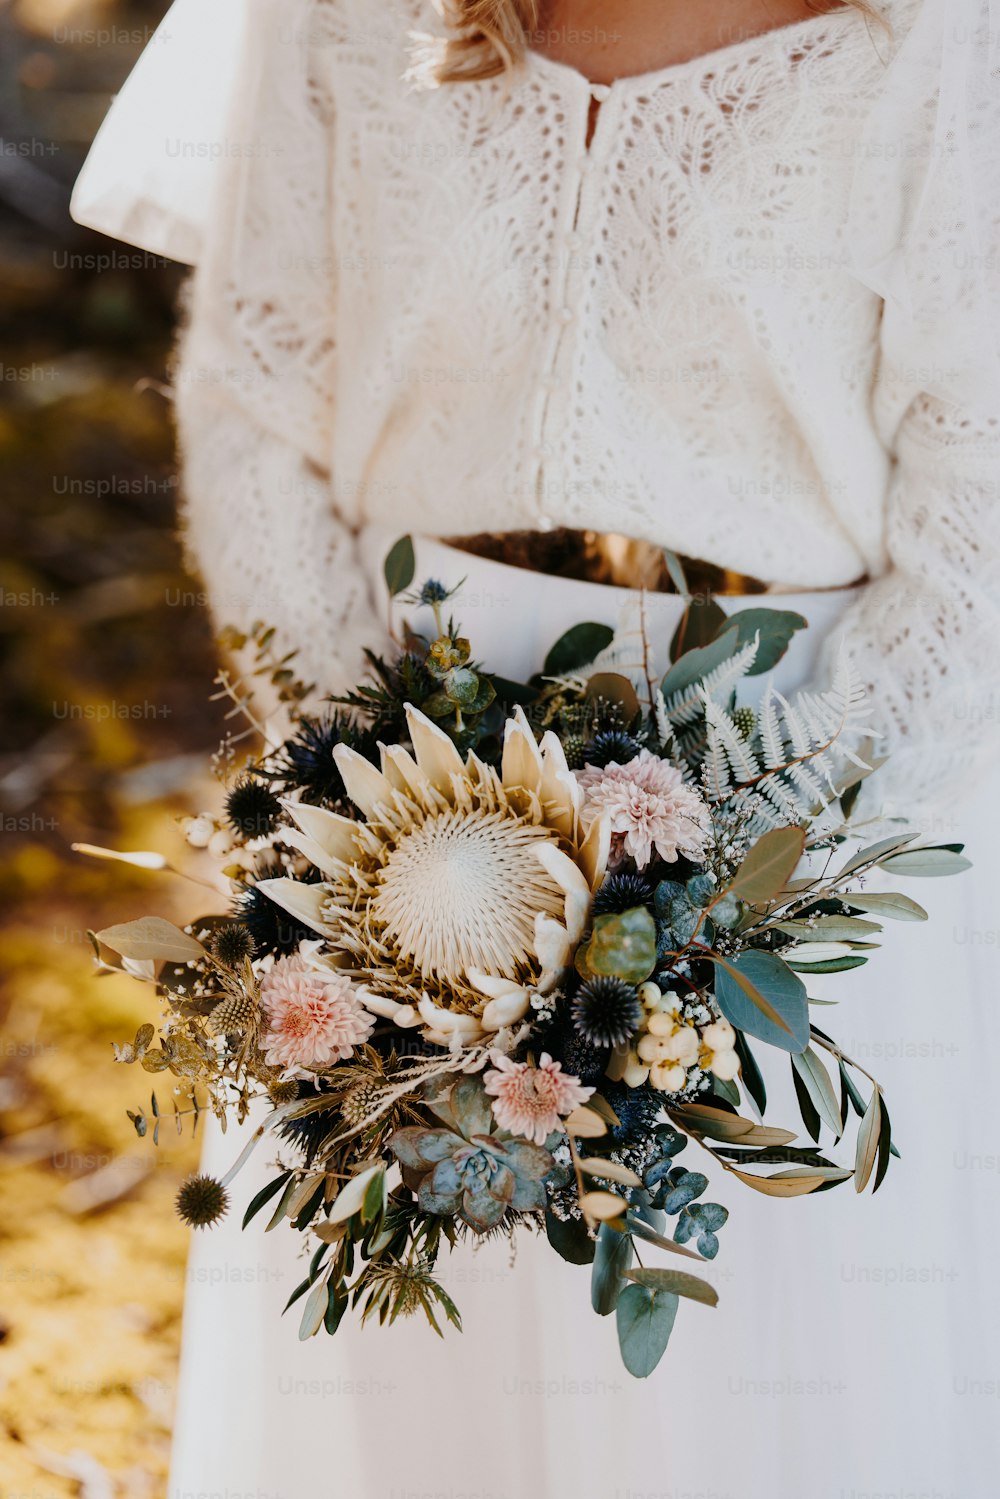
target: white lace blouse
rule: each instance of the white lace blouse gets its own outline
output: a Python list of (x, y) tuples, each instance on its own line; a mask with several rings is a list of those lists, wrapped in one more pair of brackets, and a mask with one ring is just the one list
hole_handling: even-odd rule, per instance
[[(405, 80), (412, 29), (438, 30), (425, 0), (256, 0), (216, 197), (175, 373), (189, 545), (220, 623), (268, 619), (316, 677), (332, 685), (358, 676), (360, 645), (382, 639), (363, 584), (355, 545), (363, 527), (441, 534), (562, 525), (631, 534), (774, 582), (812, 589), (873, 579), (848, 616), (848, 638), (893, 751), (891, 795), (908, 807), (969, 782), (995, 746), (1000, 681), (1000, 415), (966, 410), (948, 398), (950, 370), (921, 363), (921, 349), (854, 274), (844, 226), (860, 125), (889, 47), (854, 10), (810, 19), (686, 62), (598, 89), (565, 66), (533, 54), (511, 77), (420, 91)], [(887, 6), (898, 38), (918, 0)], [(600, 104), (590, 148), (586, 135), (592, 98)]]

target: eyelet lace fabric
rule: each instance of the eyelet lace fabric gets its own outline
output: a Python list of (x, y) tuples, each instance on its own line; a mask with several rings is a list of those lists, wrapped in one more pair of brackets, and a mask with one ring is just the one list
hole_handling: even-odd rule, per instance
[(863, 122), (895, 41), (906, 33), (920, 0), (887, 4), (893, 43), (851, 10), (815, 18), (597, 92), (575, 71), (533, 55), (509, 77), (427, 91), (409, 83), (410, 32), (437, 30), (432, 6), (416, 0), (256, 0), (213, 213), (176, 363), (177, 413), (184, 460), (187, 541), (221, 623), (267, 619), (310, 677), (335, 690), (359, 675), (361, 646), (382, 644), (383, 626), (369, 605), (356, 545), (364, 528), (444, 534), (567, 526), (625, 533), (801, 590), (874, 579), (847, 617), (847, 642), (873, 692), (892, 761), (879, 778), (899, 805), (931, 800), (969, 780), (991, 752), (1000, 690), (998, 658), (1000, 424), (963, 406), (937, 340), (932, 366), (853, 269), (847, 210)]

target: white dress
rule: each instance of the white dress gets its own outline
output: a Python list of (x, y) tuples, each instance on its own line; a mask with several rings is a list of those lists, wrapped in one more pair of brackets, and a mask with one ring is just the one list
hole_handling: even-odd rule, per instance
[[(916, 894), (932, 907), (932, 924), (895, 930), (869, 967), (836, 980), (838, 1037), (885, 1084), (903, 1157), (874, 1200), (835, 1192), (787, 1205), (712, 1187), (732, 1213), (716, 1268), (720, 1310), (684, 1307), (665, 1364), (641, 1386), (620, 1373), (613, 1327), (590, 1313), (585, 1275), (526, 1242), (512, 1271), (502, 1251), (463, 1252), (445, 1274), (467, 1328), (441, 1342), (417, 1323), (301, 1344), (277, 1313), (298, 1279), (294, 1244), (230, 1222), (194, 1243), (171, 1495), (507, 1495), (861, 1499), (868, 1494), (976, 1499), (991, 1492), (999, 1455), (991, 1409), (997, 1297), (989, 1259), (1000, 1223), (988, 1069), (996, 1052), (997, 931), (990, 907), (1000, 820), (996, 765), (1000, 603), (1000, 405), (967, 337), (983, 267), (960, 263), (961, 226), (907, 202), (866, 200), (858, 156), (879, 143), (866, 134), (886, 55), (856, 12), (838, 12), (598, 91), (567, 67), (534, 56), (510, 78), (419, 92), (403, 82), (409, 28), (435, 26), (424, 0), (252, 0), (233, 110), (224, 131), (175, 380), (187, 495), (186, 535), (220, 623), (269, 619), (324, 685), (356, 679), (359, 647), (383, 636), (377, 569), (387, 537), (567, 525), (625, 532), (799, 589), (814, 630), (783, 678), (823, 675), (833, 639), (842, 635), (872, 687), (893, 760), (880, 777), (886, 807), (914, 812), (921, 832), (972, 845), (976, 874)], [(461, 557), (465, 627), (497, 671), (537, 659), (554, 639), (554, 619), (615, 618), (610, 594)], [(880, 213), (899, 218), (911, 297), (895, 298), (855, 248)], [(897, 0), (884, 7), (902, 40), (929, 7)], [(239, 1145), (210, 1138), (208, 1169), (231, 1164)], [(662, 643), (677, 601), (660, 597), (654, 632)], [(267, 1158), (236, 1180), (247, 1199)], [(601, 104), (592, 144), (584, 149), (591, 98)], [(928, 148), (917, 132), (899, 156)]]

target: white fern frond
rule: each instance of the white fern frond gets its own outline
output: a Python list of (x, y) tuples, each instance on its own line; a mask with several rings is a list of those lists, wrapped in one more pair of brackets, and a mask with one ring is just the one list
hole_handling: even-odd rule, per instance
[(721, 702), (730, 695), (738, 683), (746, 676), (756, 657), (760, 638), (756, 635), (734, 654), (698, 681), (672, 695), (665, 705), (671, 722), (678, 727), (692, 723), (701, 716), (706, 695), (716, 702)]
[(775, 810), (780, 819), (787, 825), (802, 821), (809, 813), (811, 807), (800, 799), (793, 786), (789, 784), (779, 771), (766, 777), (754, 788)]
[(715, 802), (724, 801), (733, 791), (728, 758), (720, 742), (710, 736), (709, 748), (701, 765), (702, 785), (706, 799)]
[(670, 721), (662, 691), (658, 687), (654, 693), (653, 706), (653, 715), (655, 728), (662, 754), (668, 750), (674, 750), (678, 748), (673, 727)]
[(758, 714), (758, 730), (762, 746), (764, 765), (769, 771), (778, 768), (785, 760), (785, 750), (777, 704), (773, 679), (769, 678)]
[(709, 752), (721, 749), (731, 767), (733, 780), (738, 784), (744, 784), (758, 778), (761, 773), (761, 767), (753, 751), (726, 710), (714, 701), (703, 689), (703, 697), (706, 720)]

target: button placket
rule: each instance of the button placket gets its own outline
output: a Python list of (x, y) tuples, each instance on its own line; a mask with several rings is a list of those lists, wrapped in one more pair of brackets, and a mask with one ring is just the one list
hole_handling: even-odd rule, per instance
[(548, 356), (541, 376), (535, 449), (536, 471), (536, 522), (541, 530), (551, 529), (554, 521), (545, 512), (546, 464), (559, 451), (555, 436), (563, 427), (562, 413), (567, 395), (568, 359), (573, 347), (574, 331), (579, 323), (579, 299), (585, 271), (580, 256), (587, 242), (585, 223), (591, 211), (589, 186), (595, 170), (594, 150), (603, 134), (601, 124), (605, 111), (602, 107), (589, 149), (586, 144), (592, 98), (604, 105), (611, 95), (611, 86), (583, 84), (579, 96), (579, 138), (582, 151), (571, 171), (567, 171), (555, 262), (550, 288), (552, 331), (548, 347)]

